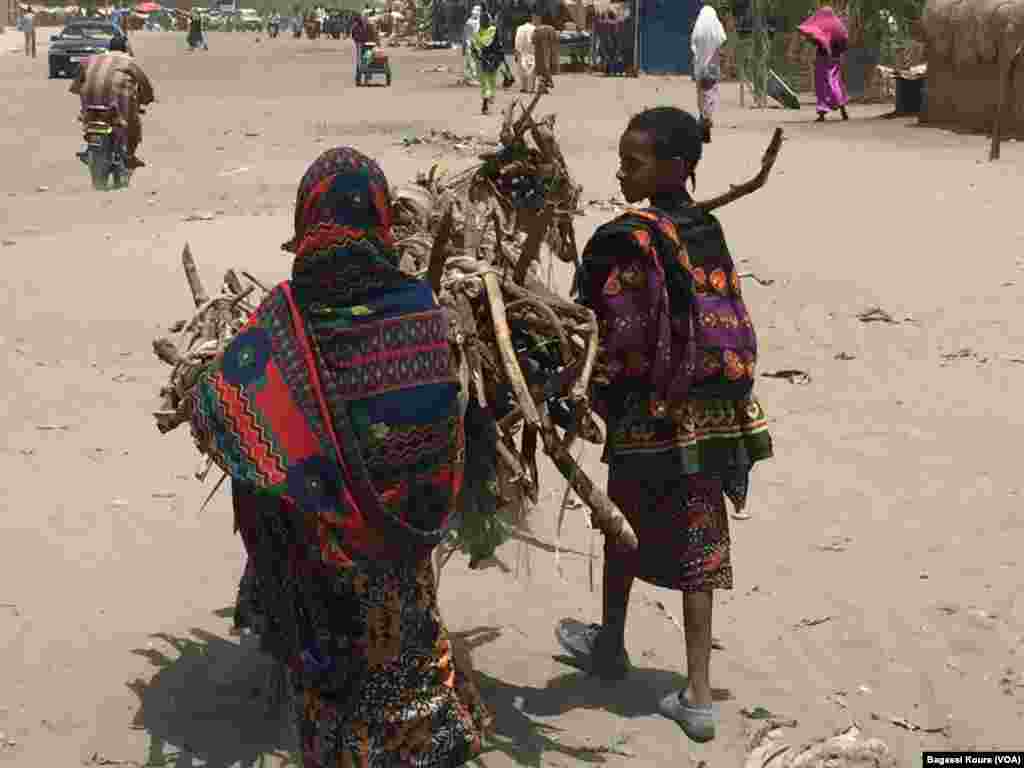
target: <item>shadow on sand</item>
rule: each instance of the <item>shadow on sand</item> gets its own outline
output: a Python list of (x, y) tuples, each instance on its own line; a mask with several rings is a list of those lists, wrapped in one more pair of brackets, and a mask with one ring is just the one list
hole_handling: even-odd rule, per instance
[(273, 663), (251, 643), (239, 644), (235, 638), (228, 639), (194, 628), (187, 637), (156, 633), (148, 647), (133, 652), (148, 659), (158, 671), (149, 681), (138, 679), (126, 684), (138, 697), (141, 704), (133, 725), (148, 732), (150, 745), (144, 766), (191, 767), (197, 761), (206, 768), (269, 768), (273, 766), (297, 766), (288, 755), (294, 744), (286, 717), (268, 714), (263, 691)]
[[(686, 677), (670, 670), (634, 667), (626, 679), (612, 682), (603, 681), (582, 670), (569, 671), (552, 679), (543, 687), (510, 685), (478, 670), (476, 676), (481, 693), (495, 717), (495, 734), (488, 746), (488, 752), (501, 751), (519, 764), (538, 766), (554, 752), (585, 763), (604, 764), (609, 756), (632, 757), (627, 729), (609, 736), (607, 744), (573, 747), (560, 743), (559, 738), (566, 730), (532, 718), (554, 718), (576, 709), (603, 710), (625, 719), (658, 715), (658, 703), (663, 695), (687, 686)], [(728, 689), (714, 689), (716, 702), (734, 698)], [(555, 660), (570, 666), (575, 666), (569, 657), (553, 656)], [(566, 740), (579, 742), (569, 733)]]
[[(223, 637), (195, 628), (185, 637), (157, 633), (148, 647), (133, 652), (148, 659), (157, 671), (149, 681), (138, 679), (126, 684), (139, 697), (140, 707), (133, 726), (148, 732), (151, 744), (144, 765), (183, 768), (198, 762), (206, 768), (300, 768), (292, 755), (296, 747), (285, 710), (268, 712), (265, 693), (272, 662), (251, 643)], [(609, 756), (629, 756), (627, 740), (615, 735), (605, 745), (571, 746), (580, 741), (560, 727), (542, 721), (578, 709), (602, 709), (625, 719), (654, 715), (661, 695), (686, 685), (685, 677), (675, 672), (651, 668), (635, 668), (627, 679), (609, 684), (575, 669), (557, 676), (542, 687), (512, 685), (477, 670), (476, 677), (480, 692), (496, 721), (480, 764), (486, 764), (488, 754), (502, 753), (518, 765), (539, 766), (555, 754), (586, 764), (604, 764)], [(499, 638), (503, 632), (497, 627), (480, 627), (451, 634), (457, 658)], [(718, 700), (730, 698), (729, 691), (715, 691)], [(216, 615), (231, 615), (230, 608)]]

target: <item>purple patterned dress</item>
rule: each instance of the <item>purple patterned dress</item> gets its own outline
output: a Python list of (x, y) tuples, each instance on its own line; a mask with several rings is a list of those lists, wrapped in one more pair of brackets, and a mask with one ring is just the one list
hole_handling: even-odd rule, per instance
[(603, 373), (595, 393), (595, 405), (609, 426), (604, 459), (610, 464), (608, 492), (638, 534), (639, 549), (624, 557), (606, 544), (606, 557), (624, 558), (634, 577), (667, 588), (693, 592), (732, 588), (732, 569), (725, 495), (741, 506), (745, 502), (751, 465), (773, 454), (765, 414), (751, 391), (757, 349), (752, 324), (741, 298), (739, 280), (716, 219), (695, 210), (688, 196), (658, 202), (658, 209), (634, 211), (600, 228), (586, 247), (577, 285), (581, 302), (597, 312), (604, 348)]

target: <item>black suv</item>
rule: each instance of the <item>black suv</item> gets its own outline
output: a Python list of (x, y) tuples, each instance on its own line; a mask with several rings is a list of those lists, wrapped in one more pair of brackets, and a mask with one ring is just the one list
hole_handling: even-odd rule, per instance
[(49, 76), (54, 79), (62, 74), (71, 77), (77, 75), (79, 66), (92, 55), (107, 52), (114, 37), (122, 34), (118, 28), (108, 21), (83, 19), (69, 23), (62, 32), (51, 37), (49, 53)]

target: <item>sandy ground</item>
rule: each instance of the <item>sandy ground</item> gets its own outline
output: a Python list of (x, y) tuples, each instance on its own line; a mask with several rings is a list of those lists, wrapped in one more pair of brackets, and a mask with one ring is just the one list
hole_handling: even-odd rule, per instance
[[(557, 661), (552, 627), (562, 616), (597, 618), (600, 566), (585, 553), (601, 549), (580, 510), (569, 517), (559, 575), (551, 552), (511, 543), (501, 555), (518, 579), (496, 568), (474, 573), (457, 557), (444, 573), (441, 602), (450, 628), (472, 644), (482, 689), (496, 713), (498, 734), (487, 766), (740, 765), (744, 752), (745, 708), (762, 707), (800, 721), (792, 740), (822, 736), (855, 720), (913, 766), (924, 748), (1024, 747), (1024, 593), (1021, 589), (1021, 477), (1015, 437), (1024, 337), (1012, 324), (1024, 303), (1024, 219), (1020, 215), (1021, 146), (1007, 143), (1002, 163), (985, 163), (987, 141), (879, 118), (884, 108), (854, 108), (851, 122), (811, 125), (812, 112), (744, 111), (728, 85), (719, 129), (700, 169), (698, 192), (709, 195), (751, 175), (773, 126), (783, 124), (789, 137), (768, 189), (721, 212), (735, 258), (772, 285), (748, 281), (747, 298), (760, 330), (763, 372), (800, 368), (812, 377), (807, 385), (762, 377), (758, 392), (773, 418), (777, 458), (755, 470), (750, 520), (733, 523), (736, 588), (717, 602), (712, 682), (720, 688), (721, 736), (699, 747), (656, 713), (656, 701), (682, 682), (682, 638), (657, 605), (680, 617), (678, 596), (641, 585), (635, 593), (627, 642), (638, 670), (624, 683), (603, 686)], [(229, 634), (231, 603), (244, 560), (223, 489), (200, 516), (209, 489), (190, 477), (198, 459), (185, 432), (160, 438), (149, 415), (167, 371), (150, 355), (149, 341), (189, 308), (179, 251), (189, 240), (210, 286), (231, 265), (278, 281), (290, 265), (277, 246), (288, 237), (294, 188), (306, 165), (327, 145), (350, 142), (378, 158), (396, 185), (443, 154), (436, 145), (399, 146), (402, 138), (437, 129), (494, 135), (499, 118), (478, 116), (478, 96), (433, 67), (457, 64), (457, 53), (395, 51), (393, 87), (355, 89), (349, 43), (212, 34), (210, 53), (187, 54), (183, 35), (137, 34), (133, 43), (157, 90), (140, 154), (149, 162), (125, 192), (95, 194), (75, 155), (81, 138), (67, 81), (47, 81), (44, 29), (36, 62), (8, 52), (22, 41), (12, 32), (0, 38), (0, 183), (5, 297), (0, 302), (0, 468), (4, 535), (0, 539), (0, 764), (31, 767), (78, 766), (96, 753), (111, 761), (154, 761), (162, 754), (175, 766), (249, 766), (290, 745), (286, 731), (262, 712), (263, 660)], [(691, 82), (657, 77), (630, 81), (564, 75), (541, 111), (558, 111), (562, 144), (588, 200), (613, 196), (617, 137), (630, 113), (662, 102), (693, 106)], [(545, 501), (534, 515), (535, 537), (550, 544), (562, 482), (546, 467)], [(578, 222), (580, 243), (611, 213), (595, 208)], [(878, 304), (898, 322), (862, 324), (855, 314)], [(911, 732), (887, 722), (891, 716), (946, 734)], [(603, 479), (596, 448), (584, 460)], [(196, 211), (214, 214), (211, 221), (183, 221)], [(469, 161), (447, 153), (448, 168)]]

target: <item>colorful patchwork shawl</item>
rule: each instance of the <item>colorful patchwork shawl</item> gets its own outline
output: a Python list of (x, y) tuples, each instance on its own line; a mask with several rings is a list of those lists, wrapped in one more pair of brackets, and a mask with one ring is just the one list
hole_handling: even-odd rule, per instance
[[(387, 556), (420, 555), (441, 541), (462, 480), (462, 436), (456, 408), (456, 381), (451, 363), (447, 321), (427, 286), (412, 280), (399, 298), (390, 290), (365, 305), (345, 309), (352, 327), (312, 334), (288, 282), (277, 286), (225, 352), (222, 359), (204, 373), (196, 389), (192, 425), (198, 443), (234, 480), (292, 502), (309, 530), (315, 531), (324, 562), (346, 565), (352, 552)], [(390, 446), (398, 452), (429, 450), (433, 457), (444, 456), (419, 473), (406, 474), (389, 487), (379, 488), (366, 456), (388, 463), (379, 446), (387, 444), (391, 426), (353, 425), (351, 405), (356, 401), (392, 400), (383, 407), (401, 412), (396, 397), (416, 411), (416, 388), (435, 387), (426, 411), (445, 425), (441, 430), (415, 425)]]
[(580, 300), (597, 312), (606, 356), (608, 386), (596, 394), (595, 403), (610, 425), (605, 458), (634, 453), (681, 452), (686, 473), (709, 471), (720, 474), (772, 455), (764, 412), (752, 395), (757, 338), (740, 294), (739, 281), (717, 220), (688, 206), (673, 206), (671, 214), (659, 208), (631, 211), (599, 228), (585, 249), (577, 283)]

